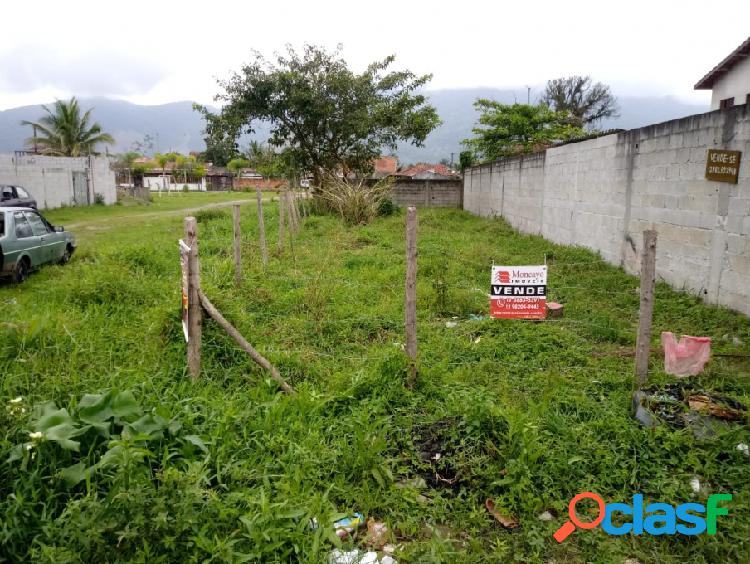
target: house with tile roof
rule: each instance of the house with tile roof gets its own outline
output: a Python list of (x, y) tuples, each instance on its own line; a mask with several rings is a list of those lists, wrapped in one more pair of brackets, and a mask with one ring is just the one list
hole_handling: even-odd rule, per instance
[(438, 179), (452, 179), (460, 176), (457, 172), (442, 164), (420, 163), (401, 170), (396, 173), (396, 176), (409, 178), (417, 180)]
[(750, 104), (750, 36), (731, 53), (702, 78), (695, 86), (695, 90), (712, 90), (711, 110), (723, 109), (742, 104)]

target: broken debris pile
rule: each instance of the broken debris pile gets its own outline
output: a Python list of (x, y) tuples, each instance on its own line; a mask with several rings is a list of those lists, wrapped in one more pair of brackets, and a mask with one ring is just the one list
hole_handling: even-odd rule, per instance
[(652, 427), (664, 423), (674, 429), (690, 427), (697, 439), (710, 438), (720, 427), (726, 427), (729, 423), (744, 420), (746, 408), (743, 404), (729, 397), (697, 389), (688, 383), (675, 383), (664, 386), (655, 386), (635, 393), (633, 399), (635, 417), (643, 426)]

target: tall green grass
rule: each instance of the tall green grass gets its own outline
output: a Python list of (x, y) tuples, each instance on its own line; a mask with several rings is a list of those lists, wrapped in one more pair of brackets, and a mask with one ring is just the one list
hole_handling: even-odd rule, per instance
[[(735, 446), (750, 439), (746, 423), (727, 428), (711, 441), (696, 442), (688, 431), (641, 428), (629, 418), (633, 362), (617, 353), (634, 344), (639, 282), (584, 249), (556, 246), (538, 237), (517, 234), (502, 221), (476, 218), (458, 210), (420, 210), (418, 286), (419, 379), (414, 390), (404, 388), (406, 365), (403, 350), (404, 213), (377, 219), (367, 226), (348, 227), (335, 217), (316, 214), (304, 220), (292, 246), (272, 255), (267, 270), (260, 267), (255, 206), (242, 207), (244, 280), (238, 288), (233, 283), (231, 216), (213, 209), (198, 214), (202, 285), (213, 302), (300, 392), (288, 398), (218, 327), (204, 322), (202, 377), (193, 383), (186, 374), (185, 346), (180, 325), (178, 240), (182, 235), (181, 216), (129, 218), (105, 231), (89, 231), (70, 265), (45, 267), (22, 286), (0, 285), (0, 495), (0, 554), (8, 560), (70, 562), (111, 561), (323, 561), (337, 541), (330, 523), (357, 510), (388, 523), (402, 562), (621, 562), (629, 556), (644, 562), (743, 562), (750, 528), (750, 465)], [(710, 491), (735, 494), (716, 537), (609, 537), (600, 531), (578, 531), (560, 546), (552, 538), (574, 494), (591, 489), (610, 501), (626, 501), (637, 491), (656, 501), (675, 503), (696, 500), (688, 481), (696, 473)], [(551, 323), (468, 318), (486, 312), (490, 264), (532, 264), (550, 256), (549, 297), (565, 303), (566, 318)], [(712, 336), (717, 352), (750, 353), (750, 327), (747, 318), (658, 285), (653, 344), (662, 330)], [(750, 402), (750, 364), (743, 358), (715, 357), (695, 384)], [(103, 394), (130, 393), (138, 408), (130, 415), (109, 415), (88, 429), (85, 394)], [(518, 531), (505, 531), (483, 509), (486, 497), (521, 522)], [(47, 401), (70, 416), (52, 435), (40, 422)], [(278, 212), (274, 204), (265, 207), (269, 243), (275, 242)], [(66, 478), (79, 463), (94, 469), (73, 486)], [(439, 469), (423, 456), (428, 444), (443, 453)], [(652, 382), (668, 382), (659, 359), (652, 359)], [(457, 477), (453, 486), (439, 486), (433, 469)], [(78, 452), (51, 438), (62, 436), (81, 443)], [(537, 518), (545, 509), (559, 516), (551, 523)], [(43, 427), (46, 434), (39, 440), (30, 435)]]

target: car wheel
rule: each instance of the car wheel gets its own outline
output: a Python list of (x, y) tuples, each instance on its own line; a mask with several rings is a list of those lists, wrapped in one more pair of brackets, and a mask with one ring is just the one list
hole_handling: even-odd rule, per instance
[(13, 281), (18, 284), (23, 283), (28, 277), (30, 269), (30, 265), (27, 258), (23, 258), (17, 263), (15, 271), (13, 277)]
[(64, 252), (61, 257), (60, 256), (59, 263), (60, 265), (64, 265), (69, 262), (69, 261), (71, 257), (71, 248), (67, 245)]

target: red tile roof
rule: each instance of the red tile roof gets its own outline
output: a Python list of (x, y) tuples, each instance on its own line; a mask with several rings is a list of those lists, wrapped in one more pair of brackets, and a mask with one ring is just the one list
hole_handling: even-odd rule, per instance
[(382, 156), (373, 162), (374, 168), (374, 172), (379, 174), (386, 175), (395, 174), (397, 170), (398, 164), (398, 159), (394, 156)]
[(442, 164), (419, 163), (398, 172), (398, 176), (405, 176), (412, 177), (423, 172), (431, 172), (438, 175), (450, 177), (451, 176), (456, 176), (456, 172), (451, 170), (450, 168)]

